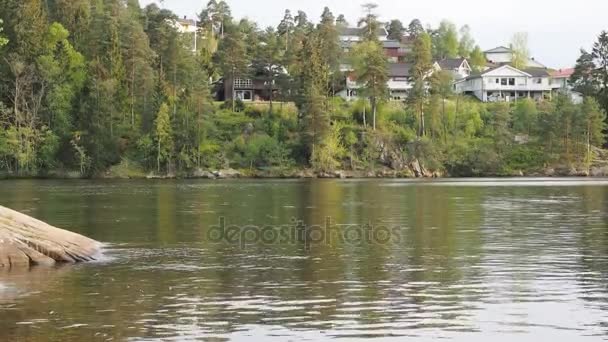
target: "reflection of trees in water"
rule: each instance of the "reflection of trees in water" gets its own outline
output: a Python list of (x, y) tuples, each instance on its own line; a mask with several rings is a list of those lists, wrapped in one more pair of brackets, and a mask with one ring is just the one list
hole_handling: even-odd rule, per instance
[[(5, 329), (11, 311), (0, 311), (0, 340), (46, 340), (49, 333), (60, 339), (105, 333), (118, 339), (186, 333), (229, 334), (249, 325), (277, 325), (293, 328), (335, 330), (375, 325), (417, 328), (427, 327), (472, 329), (467, 322), (471, 304), (491, 300), (493, 295), (524, 295), (538, 269), (531, 269), (508, 281), (519, 285), (508, 293), (493, 293), (483, 286), (500, 278), (491, 278), (493, 271), (506, 271), (511, 266), (540, 264), (537, 258), (556, 252), (555, 246), (563, 246), (565, 252), (579, 251), (583, 256), (572, 262), (570, 272), (592, 271), (579, 279), (580, 287), (595, 291), (595, 296), (580, 295), (591, 305), (605, 308), (608, 244), (605, 188), (498, 188), (407, 185), (368, 181), (346, 182), (316, 181), (273, 182), (246, 181), (197, 183), (177, 182), (136, 184), (139, 194), (113, 187), (101, 195), (71, 195), (77, 221), (88, 229), (98, 229), (102, 241), (126, 241), (138, 244), (130, 251), (139, 253), (106, 265), (90, 265), (50, 277), (40, 276), (38, 292), (21, 299), (17, 305), (20, 316), (10, 316), (10, 322), (48, 316), (54, 310), (50, 323), (37, 323), (37, 329), (11, 324), (11, 329)], [(295, 217), (309, 224), (323, 224), (327, 216), (335, 223), (363, 225), (369, 223), (402, 226), (400, 243), (387, 245), (334, 243), (312, 245), (309, 251), (304, 244), (251, 244), (242, 249), (235, 245), (211, 243), (205, 239), (208, 228), (218, 223), (219, 216), (225, 216), (230, 224), (288, 224)], [(37, 210), (50, 216), (59, 211), (66, 212), (65, 203), (50, 209), (47, 199), (35, 204)], [(531, 205), (530, 199), (568, 196), (583, 200)], [(574, 233), (558, 242), (552, 234), (566, 232)], [(77, 329), (56, 329), (73, 324), (89, 324)], [(46, 198), (47, 192), (37, 194), (33, 188), (28, 196)], [(62, 192), (62, 202), (70, 196)], [(513, 206), (499, 209), (505, 202)]]

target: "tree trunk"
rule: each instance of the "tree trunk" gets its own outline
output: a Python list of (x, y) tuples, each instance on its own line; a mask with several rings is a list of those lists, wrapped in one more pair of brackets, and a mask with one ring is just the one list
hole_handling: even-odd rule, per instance
[(158, 140), (157, 151), (157, 172), (160, 176), (160, 169), (161, 151), (161, 140), (160, 136)]
[(232, 92), (231, 96), (232, 106), (232, 110), (234, 113), (236, 108), (235, 105), (235, 98), (236, 100), (235, 93), (235, 72), (233, 67), (232, 78)]
[(376, 128), (376, 117), (377, 107), (376, 98), (374, 97), (373, 96), (371, 100), (372, 106), (372, 112), (373, 118), (372, 116), (373, 122), (373, 129), (375, 132)]
[(426, 136), (425, 135), (425, 120), (424, 109), (424, 105), (422, 102), (420, 105), (420, 137)]

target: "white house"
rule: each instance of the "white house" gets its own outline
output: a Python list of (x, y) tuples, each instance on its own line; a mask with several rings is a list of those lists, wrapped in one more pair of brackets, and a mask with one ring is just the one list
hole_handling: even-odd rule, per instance
[(554, 91), (560, 92), (569, 96), (574, 103), (579, 104), (583, 102), (583, 96), (581, 93), (574, 91), (572, 86), (569, 81), (571, 77), (575, 70), (574, 68), (564, 68), (566, 69), (561, 69), (550, 72), (551, 78), (551, 85)]
[[(389, 74), (388, 72), (389, 79), (387, 83), (390, 99), (394, 101), (402, 101), (406, 99), (413, 86), (411, 71), (413, 64), (409, 63), (390, 63), (389, 66)], [(346, 89), (337, 94), (348, 101), (350, 101), (359, 98), (361, 85), (356, 80), (352, 74), (346, 78)]]
[[(357, 42), (362, 40), (362, 37), (364, 28), (350, 28), (346, 27), (341, 29), (339, 33), (339, 40), (342, 42)], [(380, 41), (384, 41), (388, 40), (388, 31), (383, 27), (379, 27), (376, 33), (377, 36)]]
[[(484, 52), (486, 58), (490, 63), (495, 64), (502, 64), (511, 63), (513, 59), (513, 51), (509, 48), (502, 46), (501, 46), (488, 50)], [(527, 67), (534, 68), (546, 68), (546, 66), (532, 58), (528, 60)]]
[(180, 33), (196, 33), (198, 28), (197, 29), (197, 24), (196, 20), (192, 19), (188, 19), (185, 15), (183, 18), (177, 20), (174, 24), (177, 29)]
[(469, 64), (467, 58), (445, 58), (447, 59), (440, 60), (436, 62), (436, 66), (438, 66), (440, 70), (448, 71), (452, 73), (454, 80), (459, 80), (470, 76), (472, 69)]
[(525, 97), (532, 98), (538, 100), (551, 97), (553, 88), (550, 75), (546, 68), (528, 68), (521, 70), (509, 65), (503, 65), (485, 71), (479, 74), (473, 75), (459, 81), (455, 82), (454, 88), (456, 93), (470, 94), (475, 96), (483, 102), (513, 101)]

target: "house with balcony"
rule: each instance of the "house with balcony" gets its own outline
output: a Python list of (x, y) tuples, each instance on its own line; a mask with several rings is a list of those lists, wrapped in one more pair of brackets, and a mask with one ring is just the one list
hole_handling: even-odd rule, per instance
[[(413, 81), (411, 73), (413, 65), (412, 63), (389, 63), (389, 78), (387, 85), (389, 92), (389, 98), (393, 101), (403, 101), (407, 99), (410, 91), (413, 87)], [(355, 76), (352, 73), (347, 77), (345, 89), (337, 94), (348, 101), (356, 100), (361, 96), (361, 86), (357, 81)]]
[(551, 82), (551, 77), (547, 69), (543, 68), (526, 68), (521, 70), (507, 64), (505, 64), (465, 78), (455, 82), (454, 89), (457, 93), (473, 95), (483, 102), (489, 102), (514, 101), (521, 98), (531, 98), (536, 100), (551, 99), (553, 88)]
[(236, 76), (233, 81), (232, 77), (228, 75), (214, 83), (215, 87), (215, 99), (219, 101), (224, 101), (232, 99), (239, 100), (245, 102), (268, 101), (271, 99), (276, 99), (280, 95), (278, 83), (288, 75), (286, 68), (281, 65), (276, 64), (270, 65), (262, 65), (253, 63), (249, 65), (247, 71)]
[[(383, 40), (381, 42), (384, 53), (390, 63), (397, 63), (406, 61), (406, 56), (411, 52), (411, 48), (405, 45), (398, 41), (394, 40)], [(341, 41), (340, 43), (343, 53), (347, 55), (354, 47), (360, 41)], [(343, 71), (349, 70), (349, 65), (345, 62), (342, 67)]]

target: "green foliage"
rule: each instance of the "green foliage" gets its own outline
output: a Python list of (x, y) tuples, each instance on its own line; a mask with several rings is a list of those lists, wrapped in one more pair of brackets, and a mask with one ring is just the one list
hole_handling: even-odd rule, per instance
[[(460, 45), (461, 45), (458, 39), (458, 33), (455, 25), (449, 21), (443, 20), (440, 24), (439, 28), (436, 30), (432, 36), (433, 40), (432, 47), (433, 45), (433, 55), (437, 58), (441, 59), (446, 58), (454, 58), (458, 56)], [(470, 44), (467, 41), (466, 44)]]
[(382, 47), (380, 43), (376, 41), (365, 41), (358, 44), (353, 48), (352, 55), (353, 67), (357, 82), (361, 85), (363, 94), (370, 98), (373, 121), (372, 128), (376, 130), (376, 117), (379, 102), (386, 98), (388, 91), (387, 85), (388, 77), (388, 64)]
[[(176, 14), (153, 3), (141, 9), (136, 0), (74, 0), (70, 1), (0, 0), (0, 90), (0, 125), (0, 172), (26, 176), (52, 174), (55, 170), (78, 171), (83, 177), (104, 174), (120, 177), (141, 177), (151, 171), (182, 175), (196, 171), (226, 168), (261, 169), (310, 168), (327, 172), (345, 168), (364, 171), (387, 166), (400, 171), (416, 159), (428, 170), (445, 171), (451, 175), (508, 175), (538, 171), (550, 166), (592, 166), (595, 146), (603, 146), (608, 95), (608, 33), (602, 32), (590, 52), (581, 53), (571, 84), (586, 96), (583, 104), (574, 104), (568, 97), (555, 95), (552, 101), (523, 100), (513, 104), (486, 104), (453, 94), (451, 74), (433, 70), (433, 58), (467, 56), (475, 72), (486, 67), (485, 55), (473, 40), (467, 26), (457, 32), (454, 25), (444, 20), (436, 30), (425, 30), (419, 20), (413, 20), (406, 29), (398, 19), (388, 23), (390, 38), (399, 40), (406, 31), (415, 40), (411, 57), (414, 86), (407, 103), (386, 101), (388, 77), (387, 60), (376, 33), (380, 27), (374, 3), (366, 4), (360, 24), (363, 40), (345, 57), (338, 38), (340, 30), (347, 26), (344, 16), (336, 17), (325, 7), (318, 24), (313, 24), (305, 13), (286, 11), (279, 27), (262, 29), (248, 19), (234, 21), (226, 1), (210, 0), (201, 13), (196, 43), (192, 33), (179, 33)], [(254, 79), (271, 101), (263, 103), (237, 101), (213, 102), (212, 93), (223, 80), (230, 89), (233, 79)], [(346, 62), (352, 64), (362, 97), (348, 103), (334, 95), (344, 89), (345, 75), (340, 66)], [(513, 45), (517, 60), (527, 61), (525, 39), (516, 38)]]
[(155, 140), (157, 156), (157, 171), (160, 172), (160, 166), (163, 161), (167, 163), (167, 169), (169, 169), (169, 163), (170, 163), (174, 147), (171, 123), (169, 115), (169, 108), (166, 103), (163, 103), (160, 108), (155, 123)]
[(475, 47), (475, 42), (471, 34), (470, 28), (467, 24), (460, 29), (460, 38), (458, 52), (461, 57), (465, 57), (467, 58), (471, 57), (471, 54)]
[(8, 39), (2, 36), (3, 26), (2, 28), (3, 22), (1, 18), (0, 20), (0, 48), (1, 48), (9, 42)]
[(512, 38), (510, 47), (512, 51), (512, 63), (515, 68), (521, 69), (527, 67), (530, 54), (528, 47), (528, 37), (527, 33), (523, 32), (519, 32), (514, 34)]
[(486, 65), (486, 59), (485, 55), (479, 46), (478, 45), (471, 51), (470, 55), (469, 62), (472, 69), (476, 72), (481, 72)]
[(400, 20), (394, 19), (395, 20), (391, 20), (391, 22), (387, 24), (388, 38), (392, 40), (402, 41), (401, 40), (405, 31), (405, 28), (403, 24)]

